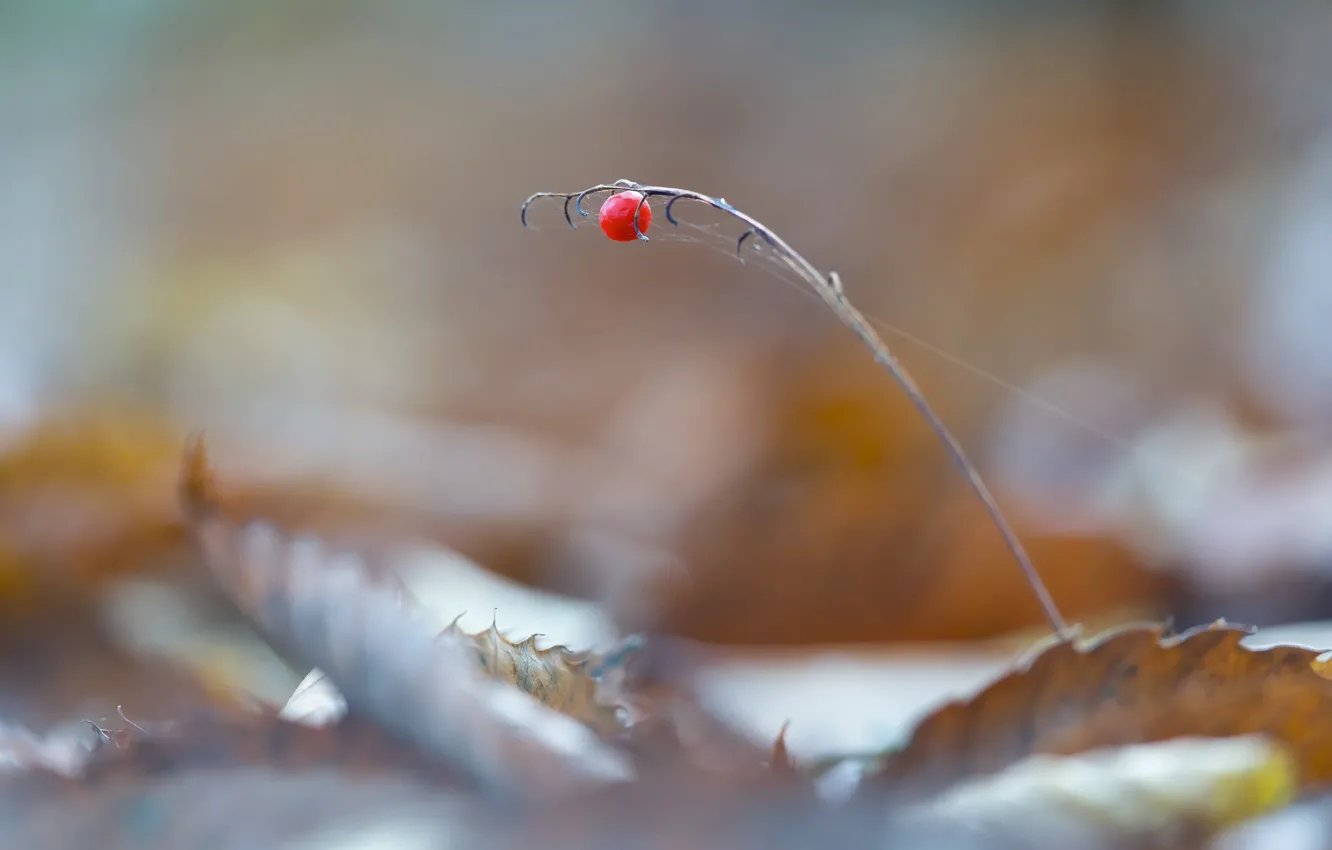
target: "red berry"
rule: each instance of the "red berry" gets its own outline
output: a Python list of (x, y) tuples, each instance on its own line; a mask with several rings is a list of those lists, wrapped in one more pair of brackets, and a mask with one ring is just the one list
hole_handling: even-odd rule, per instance
[(652, 215), (650, 205), (644, 201), (640, 209), (639, 204), (643, 197), (641, 193), (631, 190), (615, 194), (606, 199), (599, 210), (599, 224), (604, 233), (614, 241), (629, 242), (637, 240), (633, 222), (635, 210), (639, 210), (638, 215), (638, 230), (645, 234), (649, 230)]

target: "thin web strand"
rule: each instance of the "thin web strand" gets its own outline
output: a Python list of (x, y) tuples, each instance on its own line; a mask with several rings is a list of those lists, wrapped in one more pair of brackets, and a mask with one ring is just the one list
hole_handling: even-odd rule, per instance
[(638, 240), (649, 241), (649, 237), (637, 228), (641, 207), (654, 197), (667, 198), (663, 212), (671, 225), (679, 224), (673, 213), (673, 205), (681, 200), (693, 200), (723, 212), (747, 226), (736, 242), (737, 256), (748, 240), (765, 243), (777, 258), (816, 294), (870, 350), (875, 360), (886, 369), (943, 445), (951, 460), (964, 477), (1008, 546), (1038, 600), (1053, 631), (1062, 639), (1068, 634), (1067, 626), (1054, 601), (1023, 545), (982, 478), (962, 447), (933, 409), (907, 370), (890, 351), (863, 314), (846, 298), (839, 278), (835, 272), (822, 273), (771, 229), (727, 202), (695, 191), (668, 187), (646, 186), (622, 179), (609, 184), (599, 184), (577, 192), (539, 192), (530, 196), (521, 207), (521, 222), (526, 228), (528, 209), (533, 202), (541, 198), (561, 199), (566, 222), (576, 230), (573, 215), (589, 216), (582, 203), (588, 196), (604, 192), (636, 191), (643, 195), (632, 219)]
[[(1022, 400), (1109, 444), (1135, 454), (1141, 452), (1142, 446), (1076, 415), (1041, 395), (987, 370), (968, 360), (951, 353), (942, 347), (906, 330), (882, 317), (862, 312), (865, 319), (878, 330), (892, 334), (977, 377), (1010, 392)], [(778, 273), (777, 278), (788, 285), (803, 298), (819, 299), (817, 295)], [(683, 237), (679, 241), (707, 244), (702, 240)], [(697, 230), (708, 232), (706, 228), (690, 224)], [(709, 236), (721, 239), (726, 238), (709, 232)], [(743, 255), (739, 261), (745, 262)]]

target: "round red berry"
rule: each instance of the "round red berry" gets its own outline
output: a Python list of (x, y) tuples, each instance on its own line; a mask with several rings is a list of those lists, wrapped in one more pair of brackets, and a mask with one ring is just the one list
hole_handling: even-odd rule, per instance
[(633, 221), (636, 209), (638, 212), (638, 231), (645, 234), (649, 229), (652, 215), (650, 205), (645, 202), (639, 205), (643, 198), (642, 193), (630, 190), (611, 195), (602, 205), (599, 212), (599, 224), (604, 233), (614, 241), (629, 242), (637, 239)]

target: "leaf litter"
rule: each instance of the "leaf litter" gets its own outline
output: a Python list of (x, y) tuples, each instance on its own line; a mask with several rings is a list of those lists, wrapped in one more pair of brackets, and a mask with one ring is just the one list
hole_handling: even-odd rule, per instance
[[(389, 778), (419, 777), (424, 792), (474, 802), (469, 824), (492, 846), (540, 832), (557, 848), (561, 829), (592, 846), (618, 846), (632, 826), (619, 816), (637, 806), (645, 809), (633, 827), (695, 813), (714, 826), (711, 847), (747, 846), (752, 810), (786, 798), (780, 809), (813, 833), (837, 834), (860, 822), (860, 839), (887, 841), (924, 833), (968, 846), (977, 836), (1014, 835), (1045, 833), (1096, 839), (1143, 839), (1143, 829), (1118, 822), (1151, 801), (1154, 819), (1149, 838), (1193, 836), (1284, 804), (1298, 790), (1327, 780), (1321, 716), (1330, 690), (1318, 652), (1291, 646), (1249, 651), (1238, 643), (1250, 630), (1221, 623), (1175, 636), (1162, 626), (1128, 626), (1091, 640), (1053, 639), (1036, 649), (1012, 672), (967, 702), (946, 705), (922, 721), (903, 749), (885, 756), (850, 799), (837, 804), (820, 797), (785, 745), (785, 728), (750, 770), (719, 771), (698, 747), (676, 746), (668, 759), (650, 748), (622, 748), (594, 730), (604, 702), (592, 670), (623, 662), (624, 647), (602, 655), (508, 640), (496, 627), (472, 635), (433, 627), (400, 586), (371, 575), (346, 556), (288, 539), (259, 522), (235, 528), (209, 512), (214, 501), (203, 443), (196, 440), (187, 451), (181, 491), (211, 568), (261, 629), (298, 661), (315, 668), (284, 709), (254, 723), (160, 734), (114, 748), (83, 781), (108, 783), (146, 761), (160, 774), (261, 766), (299, 772), (331, 768), (361, 776), (369, 764)], [(1201, 758), (1156, 757), (1154, 763), (1189, 767), (1192, 783), (1143, 776), (1144, 759), (1127, 745), (1201, 737), (1218, 739), (1210, 774)], [(584, 731), (580, 746), (553, 746), (536, 730), (552, 720), (575, 723)], [(503, 701), (482, 696), (491, 688), (525, 701), (518, 722)], [(1088, 795), (1069, 776), (1101, 776), (1104, 794)], [(494, 800), (524, 801), (501, 824), (493, 821)], [(865, 806), (890, 817), (872, 830), (856, 818)], [(662, 823), (642, 846), (664, 846), (675, 833)], [(707, 801), (682, 789), (725, 781)], [(347, 742), (357, 733), (366, 744), (357, 759)], [(1220, 756), (1224, 739), (1248, 758)], [(190, 741), (229, 741), (192, 750)]]
[[(416, 836), (422, 848), (763, 848), (1197, 847), (1228, 827), (1323, 791), (1332, 779), (1332, 690), (1328, 663), (1318, 651), (1285, 645), (1254, 651), (1239, 644), (1249, 630), (1222, 622), (1177, 634), (1156, 624), (1126, 626), (1084, 641), (1040, 592), (1056, 634), (973, 698), (945, 705), (923, 719), (900, 750), (850, 758), (816, 769), (788, 752), (785, 726), (770, 743), (740, 741), (692, 695), (688, 672), (628, 668), (672, 654), (670, 635), (630, 636), (603, 651), (537, 647), (535, 635), (514, 642), (498, 626), (473, 634), (437, 625), (394, 577), (310, 535), (290, 535), (261, 519), (239, 524), (224, 517), (201, 437), (186, 447), (178, 498), (212, 579), (286, 660), (309, 673), (285, 706), (258, 706), (241, 715), (204, 706), (196, 715), (105, 729), (90, 723), (40, 735), (19, 725), (0, 725), (0, 826), (15, 847), (177, 848), (340, 846), (335, 839)], [(838, 278), (818, 272), (762, 226), (745, 217), (754, 236), (787, 253), (814, 287), (910, 391), (914, 387), (846, 300)], [(970, 469), (971, 483), (989, 508), (988, 494)], [(837, 794), (823, 780), (847, 776)], [(1042, 587), (1018, 551), (1033, 587)]]
[(286, 541), (274, 528), (258, 522), (236, 529), (220, 517), (202, 439), (196, 439), (187, 451), (181, 496), (213, 575), (235, 602), (280, 649), (304, 666), (319, 668), (347, 701), (350, 713), (361, 715), (466, 772), (494, 794), (523, 796), (565, 793), (587, 783), (622, 781), (631, 775), (627, 761), (601, 743), (588, 728), (548, 708), (520, 690), (479, 673), (456, 634), (437, 634), (426, 612), (399, 583), (373, 581), (354, 556), (325, 552), (313, 538)]
[(1195, 736), (1218, 737), (1265, 734), (1283, 743), (1297, 762), (1302, 783), (1310, 787), (1332, 784), (1332, 684), (1320, 652), (1291, 645), (1251, 651), (1240, 643), (1252, 630), (1222, 622), (1173, 635), (1162, 625), (1124, 626), (1088, 640), (1057, 641), (1038, 647), (1017, 669), (968, 700), (945, 705), (919, 723), (904, 748), (888, 756), (871, 783), (908, 783), (923, 794), (966, 777), (992, 773), (1033, 754), (1073, 754), (1098, 748)]

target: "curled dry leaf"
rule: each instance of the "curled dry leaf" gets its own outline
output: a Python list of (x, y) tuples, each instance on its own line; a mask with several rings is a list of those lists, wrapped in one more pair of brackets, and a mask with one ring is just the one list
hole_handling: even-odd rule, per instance
[(1317, 651), (1289, 645), (1254, 651), (1239, 644), (1250, 630), (1220, 622), (1172, 636), (1160, 625), (1122, 627), (1092, 639), (1055, 642), (1033, 653), (1021, 668), (989, 686), (971, 700), (947, 704), (920, 723), (903, 749), (888, 756), (869, 786), (891, 784), (923, 795), (970, 776), (994, 773), (1032, 754), (1073, 754), (1097, 748), (1189, 737), (1227, 737), (1261, 733), (1279, 740), (1291, 751), (1304, 786), (1332, 783), (1332, 683)]
[(618, 653), (602, 655), (590, 652), (573, 652), (568, 647), (557, 645), (543, 650), (536, 647), (537, 634), (517, 643), (510, 641), (493, 625), (487, 630), (470, 635), (458, 628), (456, 619), (444, 633), (472, 648), (480, 668), (488, 675), (518, 687), (547, 706), (581, 721), (603, 734), (611, 735), (621, 730), (622, 724), (618, 717), (620, 705), (608, 688), (603, 688), (602, 682), (607, 668), (624, 664)]
[[(563, 645), (541, 650), (535, 646), (536, 634), (518, 643), (511, 642), (493, 626), (488, 630), (472, 634), (457, 629), (456, 622), (443, 632), (444, 638), (458, 641), (471, 648), (479, 669), (486, 675), (518, 687), (547, 706), (582, 722), (606, 737), (614, 737), (625, 730), (618, 713), (628, 705), (618, 698), (620, 685), (617, 675), (626, 663), (626, 655), (635, 648), (636, 642), (629, 639), (606, 653), (573, 652)], [(346, 713), (346, 702), (322, 672), (317, 669), (307, 674), (284, 706), (283, 716), (301, 723), (318, 726), (336, 721)]]
[(351, 711), (477, 779), (490, 792), (501, 795), (546, 796), (630, 777), (628, 760), (601, 742), (586, 726), (547, 708), (515, 687), (481, 675), (457, 636), (439, 636), (426, 611), (400, 585), (373, 581), (356, 557), (329, 552), (312, 539), (287, 540), (266, 524), (254, 523), (237, 528), (220, 517), (202, 440), (194, 441), (186, 454), (182, 492), (184, 507), (216, 581), (276, 646), (303, 666), (320, 668), (345, 699)]

